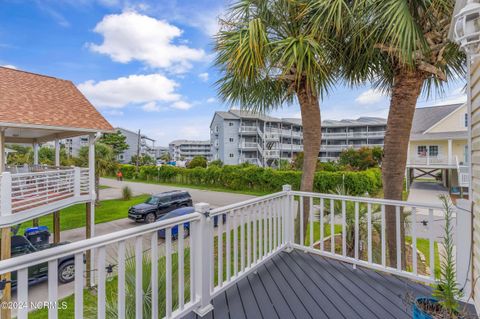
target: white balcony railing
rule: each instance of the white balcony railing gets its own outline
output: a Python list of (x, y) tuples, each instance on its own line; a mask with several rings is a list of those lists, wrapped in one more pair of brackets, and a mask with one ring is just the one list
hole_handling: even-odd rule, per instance
[(440, 155), (434, 156), (426, 155), (424, 156), (418, 156), (412, 157), (408, 159), (407, 165), (425, 165), (429, 166), (430, 165), (454, 165), (453, 161), (448, 159), (448, 158), (449, 157)]
[(384, 137), (386, 132), (385, 131), (381, 131), (369, 132), (363, 131), (361, 132), (326, 132), (322, 133), (322, 137), (325, 138), (380, 138)]
[[(299, 249), (350, 263), (432, 284), (435, 278), (435, 244), (441, 237), (443, 211), (441, 206), (389, 200), (292, 191), (288, 185), (281, 192), (210, 210), (208, 203), (195, 204), (195, 213), (169, 219), (5, 260), (0, 262), (0, 274), (16, 272), (16, 302), (29, 305), (28, 268), (36, 265), (48, 263), (48, 293), (45, 298), (53, 305), (59, 300), (57, 270), (60, 257), (74, 256), (75, 272), (74, 287), (69, 288), (76, 318), (83, 318), (84, 308), (95, 311), (97, 318), (105, 318), (107, 309), (121, 319), (133, 313), (154, 318), (181, 318), (192, 310), (203, 316), (213, 308), (210, 301), (283, 250)], [(422, 246), (427, 246), (430, 258), (426, 269), (420, 271), (417, 253), (408, 254), (408, 265), (402, 268), (402, 247), (400, 240), (402, 213), (408, 216), (405, 232), (410, 238), (411, 251), (417, 252), (417, 240), (422, 239)], [(92, 275), (84, 265), (84, 254), (89, 251), (95, 254), (93, 283), (96, 287), (96, 298), (84, 301), (84, 274)], [(387, 264), (387, 236), (386, 215), (389, 211), (394, 214), (396, 234), (395, 250), (397, 265)], [(463, 276), (468, 273), (468, 257), (457, 248), (457, 282), (463, 283)], [(456, 222), (463, 231), (469, 229), (470, 214), (456, 210)], [(468, 231), (456, 232), (456, 242), (465, 245), (470, 238)], [(27, 318), (29, 309), (25, 307), (18, 310), (17, 318)], [(49, 318), (58, 318), (58, 307), (49, 307)], [(306, 222), (303, 212), (308, 212), (309, 218), (305, 234), (303, 226)], [(298, 217), (299, 233), (294, 229)], [(327, 236), (327, 227), (334, 236)], [(134, 275), (134, 280), (125, 278)]]
[(56, 208), (62, 208), (78, 202), (83, 202), (92, 199), (90, 177), (88, 168), (61, 168), (23, 173), (15, 173), (5, 172), (0, 175), (0, 217), (8, 217), (3, 219), (2, 226), (20, 222), (29, 215), (33, 216), (51, 212)]
[(257, 148), (258, 144), (257, 142), (243, 142), (239, 143), (239, 148), (245, 149), (246, 148)]
[(241, 125), (239, 128), (239, 132), (242, 133), (255, 133), (257, 131), (257, 127), (255, 126), (251, 126)]

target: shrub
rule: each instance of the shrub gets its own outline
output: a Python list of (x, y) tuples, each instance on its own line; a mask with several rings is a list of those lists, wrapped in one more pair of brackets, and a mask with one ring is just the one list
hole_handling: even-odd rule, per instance
[(367, 147), (363, 147), (357, 150), (350, 148), (341, 152), (339, 158), (338, 163), (342, 165), (348, 166), (354, 170), (364, 170), (380, 166), (383, 152), (380, 147), (369, 148)]
[(126, 201), (131, 199), (132, 197), (132, 191), (130, 187), (128, 186), (124, 186), (122, 189), (122, 199)]
[(188, 162), (187, 167), (188, 168), (196, 168), (200, 167), (205, 168), (207, 167), (207, 159), (206, 161), (205, 157), (199, 156), (195, 156), (192, 160)]
[[(150, 166), (140, 167), (139, 178), (145, 180), (161, 182), (209, 186), (234, 190), (248, 190), (264, 192), (271, 192), (280, 191), (285, 184), (289, 184), (297, 191), (300, 187), (302, 172), (291, 170), (276, 170), (269, 168), (264, 168), (253, 165), (226, 165), (222, 167), (215, 166), (190, 168), (183, 168), (165, 165), (160, 167)], [(315, 172), (314, 191), (325, 193), (331, 192), (341, 185), (345, 185), (353, 195), (363, 195), (367, 192), (374, 195), (382, 188), (381, 171), (377, 168), (361, 171), (328, 171), (324, 170)], [(132, 178), (135, 171), (133, 165), (122, 165), (120, 168), (125, 178)]]
[(208, 165), (210, 167), (215, 166), (219, 167), (223, 167), (223, 162), (220, 160), (213, 160), (215, 161), (211, 161)]

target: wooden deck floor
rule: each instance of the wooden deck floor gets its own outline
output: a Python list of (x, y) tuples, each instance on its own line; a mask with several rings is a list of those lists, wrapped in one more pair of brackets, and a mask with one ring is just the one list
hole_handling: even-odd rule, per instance
[[(307, 318), (363, 318), (367, 319), (378, 318), (411, 318), (411, 309), (404, 304), (406, 293), (412, 293), (416, 296), (430, 295), (431, 289), (427, 286), (395, 276), (359, 267), (354, 270), (350, 264), (319, 256), (308, 254), (298, 251), (294, 251), (290, 253), (282, 252), (260, 267), (257, 272), (251, 274), (218, 296), (213, 300), (214, 310), (203, 318), (228, 319), (244, 318), (283, 318), (287, 319), (296, 318), (302, 319)], [(199, 317), (192, 313), (184, 317), (190, 319)]]

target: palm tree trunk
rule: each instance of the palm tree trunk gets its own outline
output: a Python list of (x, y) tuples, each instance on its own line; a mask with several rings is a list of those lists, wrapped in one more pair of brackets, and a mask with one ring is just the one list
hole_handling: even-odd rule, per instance
[[(395, 75), (391, 98), (390, 107), (387, 124), (387, 129), (384, 142), (384, 157), (382, 163), (382, 170), (384, 198), (394, 200), (402, 200), (403, 185), (406, 166), (408, 147), (412, 123), (418, 97), (421, 93), (424, 77), (421, 73), (407, 70), (398, 70)], [(388, 255), (389, 265), (393, 267), (397, 267), (396, 222), (396, 216), (395, 207), (391, 206), (386, 206), (386, 233), (388, 249)], [(402, 253), (402, 267), (405, 267), (405, 237), (403, 218), (402, 212), (400, 237), (401, 247), (398, 247)]]
[[(321, 143), (321, 121), (320, 108), (318, 96), (311, 92), (310, 88), (304, 81), (297, 90), (297, 95), (300, 105), (303, 129), (303, 147), (304, 153), (302, 179), (301, 180), (300, 191), (312, 192), (313, 188), (314, 179)], [(310, 209), (309, 204), (309, 199), (305, 197), (303, 201), (303, 222), (304, 220), (303, 226), (304, 236), (306, 233)], [(296, 231), (295, 238), (295, 242), (299, 243), (300, 233), (300, 218), (296, 218), (295, 227)]]

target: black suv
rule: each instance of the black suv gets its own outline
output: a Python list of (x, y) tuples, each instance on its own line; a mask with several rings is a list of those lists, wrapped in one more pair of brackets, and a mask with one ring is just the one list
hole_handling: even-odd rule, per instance
[(146, 223), (151, 223), (163, 215), (177, 208), (184, 207), (193, 206), (191, 197), (189, 193), (185, 191), (176, 190), (153, 195), (143, 203), (131, 207), (128, 212), (128, 218), (138, 222), (144, 221)]

